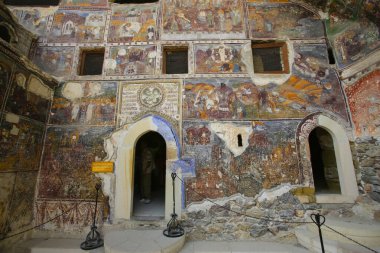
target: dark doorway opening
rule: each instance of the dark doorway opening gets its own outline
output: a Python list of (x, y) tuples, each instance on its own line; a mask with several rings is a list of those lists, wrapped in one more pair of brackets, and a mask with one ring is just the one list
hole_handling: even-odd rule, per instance
[(150, 131), (139, 138), (135, 148), (134, 179), (134, 189), (133, 218), (139, 220), (152, 220), (163, 219), (165, 215), (165, 188), (166, 166), (166, 144), (164, 138), (156, 132)]
[(323, 128), (317, 127), (310, 133), (309, 138), (310, 151), (313, 174), (314, 184), (316, 191), (316, 193), (339, 194), (341, 193), (339, 178), (338, 172), (333, 141), (332, 136), (325, 130)]

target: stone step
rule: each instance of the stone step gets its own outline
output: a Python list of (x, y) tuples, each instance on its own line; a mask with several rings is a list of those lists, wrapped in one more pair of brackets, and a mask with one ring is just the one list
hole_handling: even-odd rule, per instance
[(185, 236), (174, 238), (169, 238), (163, 235), (163, 230), (124, 230), (122, 231), (111, 231), (106, 233), (104, 238), (105, 244), (105, 253), (130, 253), (134, 252), (149, 253), (178, 253), (184, 245), (185, 241)]
[(80, 244), (85, 240), (75, 239), (61, 239), (57, 238), (41, 239), (37, 238), (35, 239), (30, 239), (16, 245), (14, 247), (11, 253), (86, 253), (84, 252), (91, 253), (105, 253), (104, 248), (102, 247), (96, 249), (90, 250), (84, 250), (80, 249)]

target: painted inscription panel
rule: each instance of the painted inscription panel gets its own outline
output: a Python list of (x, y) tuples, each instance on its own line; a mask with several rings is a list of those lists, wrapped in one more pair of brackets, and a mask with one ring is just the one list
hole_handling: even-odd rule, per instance
[(43, 157), (42, 167), (40, 173), (38, 198), (61, 199), (84, 199), (93, 197), (95, 184), (100, 180), (91, 172), (91, 162), (103, 159), (106, 155), (103, 148), (103, 139), (111, 133), (114, 129), (110, 127), (49, 127), (47, 131), (45, 150)]
[(85, 82), (71, 82), (65, 83), (60, 86), (56, 90), (51, 110), (50, 119), (50, 124), (68, 124), (105, 125), (114, 125), (116, 100), (117, 86), (117, 82), (106, 82), (87, 81)]
[(48, 73), (58, 77), (67, 77), (71, 75), (72, 68), (73, 64), (74, 54), (74, 47), (37, 47), (33, 58), (33, 62), (42, 70)]
[(226, 79), (222, 78), (214, 79), (187, 79), (185, 82), (185, 90), (183, 104), (183, 119), (262, 119), (285, 118), (301, 118), (314, 111), (329, 110), (338, 114), (346, 119), (347, 117), (345, 110), (343, 96), (339, 88), (332, 88), (332, 85), (340, 85), (335, 81), (331, 86), (326, 83), (328, 90), (322, 86), (296, 76), (292, 76), (282, 85), (271, 84), (260, 86), (255, 84), (249, 79), (232, 78)]
[(127, 76), (134, 75), (150, 75), (154, 74), (156, 57), (156, 46), (150, 45), (146, 46), (129, 46), (111, 47), (110, 52), (109, 59), (106, 59), (105, 64), (106, 71), (107, 75), (123, 75)]
[(108, 7), (108, 0), (90, 0), (92, 1), (86, 0), (61, 0), (60, 3), (60, 7), (69, 8), (76, 8), (80, 7), (85, 8), (92, 8), (97, 7), (95, 8), (105, 7), (103, 8)]
[(112, 12), (108, 36), (108, 42), (119, 42), (142, 41), (154, 41), (156, 38), (156, 31), (157, 5), (137, 5), (133, 6), (117, 5), (112, 5)]
[(0, 130), (1, 131), (0, 142), (0, 170), (14, 171), (25, 170), (38, 170), (39, 166), (43, 142), (44, 125), (26, 119), (22, 119), (18, 116), (13, 114), (4, 114)]
[(90, 11), (68, 10), (58, 10), (55, 14), (51, 30), (48, 38), (48, 42), (67, 42), (76, 43), (97, 42), (103, 42), (104, 38), (104, 34), (106, 19), (106, 12), (102, 11)]
[(11, 74), (11, 65), (10, 61), (1, 54), (0, 55), (0, 105), (1, 107), (4, 101), (5, 101), (5, 97), (7, 89), (8, 88)]
[(196, 61), (195, 72), (198, 73), (237, 73), (246, 72), (246, 67), (242, 60), (243, 54), (243, 46), (234, 44), (219, 44), (209, 45), (197, 44), (194, 49), (195, 55), (195, 63)]
[(323, 24), (317, 15), (299, 5), (286, 3), (248, 3), (248, 13), (250, 34), (250, 38), (300, 38), (304, 39), (309, 38), (319, 38), (324, 37), (324, 29)]
[(242, 33), (244, 30), (244, 20), (243, 1), (239, 0), (203, 0), (199, 1), (195, 0), (186, 1), (170, 0), (163, 0), (163, 28), (165, 33), (195, 33), (199, 32), (204, 33), (213, 33), (217, 32), (222, 33)]
[(356, 136), (360, 137), (369, 136), (380, 136), (380, 70), (376, 70), (361, 79), (353, 85), (346, 88), (347, 95), (350, 109), (352, 114), (352, 118), (355, 126), (355, 132)]
[(42, 39), (46, 37), (47, 33), (47, 28), (49, 20), (53, 18), (55, 11), (57, 11), (58, 7), (41, 8), (21, 7), (8, 7), (17, 18), (20, 24), (24, 26), (28, 30), (39, 36), (39, 40), (42, 41)]
[(51, 98), (52, 98), (52, 90), (33, 75), (29, 75), (27, 71), (19, 70), (15, 72), (14, 79), (11, 88), (6, 105), (6, 111), (30, 118), (42, 122), (46, 122)]
[[(263, 189), (268, 189), (283, 183), (298, 183), (299, 175), (295, 141), (295, 132), (299, 121), (276, 121), (230, 122), (226, 123), (198, 122), (184, 121), (183, 128), (184, 147), (183, 148), (184, 156), (195, 158), (196, 168), (196, 178), (187, 179), (186, 203), (203, 200), (200, 196), (194, 193), (194, 190), (206, 197), (213, 198), (225, 197), (237, 193), (241, 193), (247, 196), (255, 197)], [(241, 135), (241, 147), (238, 143), (238, 135)]]
[(157, 83), (151, 82), (153, 83), (123, 83), (121, 90), (120, 99), (119, 120), (118, 125), (120, 126), (125, 124), (134, 122), (145, 114), (152, 112), (172, 120), (179, 120), (180, 116), (179, 107), (179, 94), (180, 84), (177, 82), (163, 82)]

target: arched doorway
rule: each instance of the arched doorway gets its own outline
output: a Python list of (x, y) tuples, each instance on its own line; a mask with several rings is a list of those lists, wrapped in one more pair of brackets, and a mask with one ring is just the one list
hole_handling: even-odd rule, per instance
[(166, 162), (166, 144), (164, 138), (158, 133), (153, 131), (149, 131), (139, 138), (135, 147), (134, 172), (134, 176), (133, 211), (132, 215), (134, 219), (140, 219), (144, 220), (153, 219), (163, 219), (165, 215), (165, 184)]
[(339, 178), (333, 140), (331, 135), (324, 129), (320, 127), (317, 127), (313, 130), (312, 130), (309, 136), (309, 143), (314, 185), (317, 194), (321, 193), (328, 194), (341, 194)]

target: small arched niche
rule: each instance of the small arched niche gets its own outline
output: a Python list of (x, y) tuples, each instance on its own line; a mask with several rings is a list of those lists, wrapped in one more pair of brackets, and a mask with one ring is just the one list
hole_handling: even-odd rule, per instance
[(0, 38), (9, 43), (11, 42), (11, 39), (12, 37), (8, 27), (3, 24), (0, 24)]

